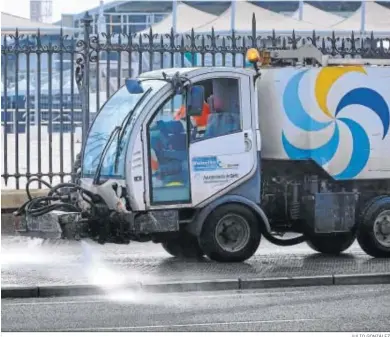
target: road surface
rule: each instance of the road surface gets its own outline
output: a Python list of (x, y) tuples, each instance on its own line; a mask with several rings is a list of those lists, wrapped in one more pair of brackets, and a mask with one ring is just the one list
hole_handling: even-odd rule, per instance
[(375, 331), (390, 332), (390, 285), (377, 285), (375, 286), (339, 286), (249, 291), (166, 294), (138, 294), (119, 291), (109, 293), (105, 296), (28, 299), (3, 299), (1, 311), (2, 321), (2, 331)]
[(1, 257), (1, 274), (2, 286), (20, 285), (75, 284), (101, 284), (141, 282), (148, 283), (171, 281), (243, 278), (264, 277), (307, 276), (340, 274), (357, 274), (390, 273), (390, 262), (385, 259), (373, 259), (367, 255), (355, 244), (343, 255), (337, 258), (329, 257), (317, 254), (304, 243), (293, 247), (279, 247), (272, 244), (263, 239), (258, 250), (255, 255), (244, 263), (218, 263), (205, 259), (198, 261), (185, 261), (172, 258), (159, 244), (147, 243), (130, 243), (130, 245), (120, 245), (108, 244), (104, 245), (92, 244), (85, 245), (87, 249), (79, 242), (62, 242), (55, 244), (19, 237), (2, 237)]

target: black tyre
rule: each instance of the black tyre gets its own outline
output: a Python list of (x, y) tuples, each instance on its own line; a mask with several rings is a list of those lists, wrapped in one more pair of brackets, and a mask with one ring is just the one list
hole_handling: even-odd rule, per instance
[(381, 197), (377, 197), (370, 201), (364, 209), (359, 220), (357, 232), (357, 239), (360, 246), (364, 252), (373, 257), (382, 258), (390, 258), (390, 196), (383, 196)]
[(196, 238), (187, 233), (181, 233), (178, 238), (169, 240), (162, 243), (162, 247), (171, 255), (175, 257), (182, 258), (201, 258), (204, 254), (200, 247)]
[(199, 239), (199, 243), (201, 248), (210, 259), (220, 262), (241, 262), (250, 258), (257, 251), (261, 238), (261, 234), (258, 222), (253, 212), (248, 208), (242, 205), (236, 204), (227, 204), (217, 208), (209, 215), (204, 224)]
[(307, 243), (309, 247), (318, 252), (323, 254), (332, 255), (339, 255), (350, 247), (354, 242), (356, 238), (355, 231), (350, 233), (343, 233), (325, 234), (327, 235), (321, 234), (316, 234), (312, 233), (307, 236)]

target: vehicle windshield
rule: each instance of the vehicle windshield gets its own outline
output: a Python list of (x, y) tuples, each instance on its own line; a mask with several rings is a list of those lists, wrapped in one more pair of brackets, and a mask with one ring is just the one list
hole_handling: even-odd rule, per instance
[[(105, 146), (112, 132), (116, 127), (120, 127), (127, 115), (131, 113), (132, 115), (124, 130), (123, 136), (119, 148), (117, 142), (119, 137), (116, 137), (111, 144), (104, 159), (100, 174), (101, 177), (113, 177), (124, 178), (124, 167), (125, 153), (124, 148), (126, 147), (131, 130), (134, 124), (133, 120), (136, 116), (137, 105), (145, 94), (145, 98), (166, 84), (164, 81), (154, 80), (147, 80), (140, 83), (144, 92), (135, 94), (129, 93), (126, 86), (122, 86), (104, 105), (94, 121), (87, 138), (84, 154), (82, 170), (83, 177), (92, 177), (95, 175), (99, 161)], [(115, 173), (114, 167), (117, 148), (121, 150), (117, 160), (118, 165)]]

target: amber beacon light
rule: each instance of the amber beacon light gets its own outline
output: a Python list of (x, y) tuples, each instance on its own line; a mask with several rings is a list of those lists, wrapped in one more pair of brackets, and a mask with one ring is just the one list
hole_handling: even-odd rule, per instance
[(251, 64), (256, 63), (261, 61), (261, 57), (259, 52), (258, 50), (254, 48), (249, 48), (246, 54), (247, 61), (248, 60)]

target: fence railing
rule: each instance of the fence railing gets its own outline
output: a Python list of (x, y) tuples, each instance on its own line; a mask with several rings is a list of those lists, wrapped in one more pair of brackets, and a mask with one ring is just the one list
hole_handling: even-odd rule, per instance
[[(2, 95), (1, 110), (2, 138), (2, 188), (23, 188), (29, 177), (36, 176), (52, 183), (63, 182), (65, 178), (72, 176), (72, 168), (93, 117), (108, 97), (124, 83), (124, 79), (146, 71), (170, 67), (207, 66), (218, 65), (223, 66), (246, 67), (245, 54), (248, 48), (253, 47), (275, 50), (295, 49), (304, 44), (314, 45), (324, 54), (341, 57), (364, 58), (390, 58), (390, 34), (377, 36), (372, 33), (367, 35), (339, 32), (261, 32), (261, 23), (252, 17), (252, 32), (217, 33), (213, 30), (208, 34), (196, 34), (193, 30), (187, 34), (156, 34), (151, 30), (145, 34), (103, 34), (99, 36), (91, 34), (91, 17), (87, 14), (83, 20), (83, 32), (77, 36), (64, 35), (63, 31), (57, 35), (44, 35), (38, 32), (32, 35), (22, 35), (17, 31), (11, 35), (3, 35), (1, 48), (2, 58)], [(45, 187), (38, 183), (37, 188)]]

